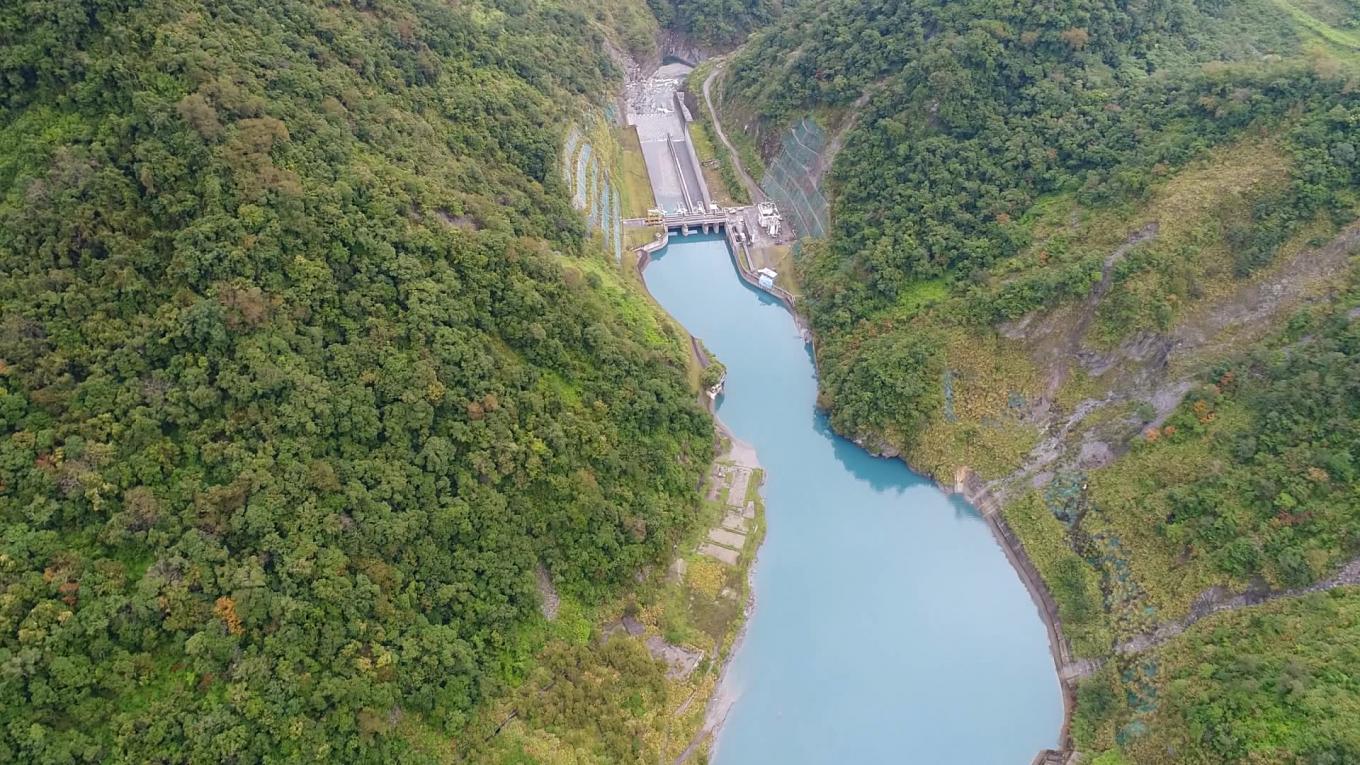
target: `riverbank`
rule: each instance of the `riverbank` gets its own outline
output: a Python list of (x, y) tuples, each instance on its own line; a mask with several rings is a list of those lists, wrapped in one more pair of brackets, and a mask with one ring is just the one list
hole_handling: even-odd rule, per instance
[(1039, 571), (1018, 536), (1006, 521), (999, 502), (979, 477), (970, 468), (963, 466), (956, 471), (954, 485), (949, 490), (961, 496), (979, 512), (1019, 578), (1023, 583), (1042, 619), (1049, 637), (1050, 651), (1062, 690), (1064, 711), (1059, 749), (1045, 749), (1036, 754), (1032, 765), (1069, 761), (1074, 754), (1071, 736), (1071, 728), (1076, 702), (1076, 676), (1071, 670), (1076, 665), (1070, 645), (1063, 633), (1058, 606)]
[[(1070, 644), (1063, 632), (1057, 605), (1052, 594), (1017, 534), (1010, 528), (1000, 510), (1000, 506), (985, 485), (968, 466), (959, 466), (952, 487), (929, 473), (919, 473), (931, 479), (940, 490), (960, 496), (977, 510), (986, 523), (996, 543), (1002, 549), (1016, 576), (1024, 585), (1044, 625), (1049, 638), (1049, 649), (1062, 692), (1064, 713), (1059, 735), (1060, 749), (1044, 749), (1035, 754), (1034, 763), (1066, 762), (1074, 756), (1070, 727), (1075, 712), (1076, 676), (1072, 670), (1081, 663), (1075, 661)], [(722, 62), (717, 60), (703, 78), (701, 89), (704, 109), (742, 184), (753, 199), (765, 199), (764, 193), (745, 169), (741, 157), (725, 132), (711, 96), (711, 86), (722, 70)], [(804, 319), (798, 312), (794, 300), (781, 300), (812, 344), (814, 338)], [(755, 284), (754, 276), (747, 273), (734, 251), (732, 257), (740, 277)], [(901, 454), (885, 454), (886, 458), (899, 457), (910, 469), (917, 469)]]
[[(755, 487), (751, 500), (758, 509), (754, 513), (760, 533), (753, 540), (749, 553), (741, 559), (746, 596), (740, 619), (731, 627), (732, 641), (722, 655), (715, 690), (705, 702), (703, 723), (692, 735), (686, 747), (674, 761), (674, 765), (682, 765), (697, 752), (711, 746), (711, 742), (720, 730), (735, 699), (731, 693), (724, 694), (721, 690), (736, 652), (740, 647), (750, 617), (756, 606), (754, 567), (764, 535), (765, 524), (764, 503)], [(727, 443), (727, 450), (717, 461), (759, 470), (763, 476), (756, 449), (736, 437), (717, 414), (716, 398), (700, 392), (701, 400), (712, 416), (720, 437)], [(644, 273), (654, 254), (665, 247), (669, 238), (663, 228), (657, 241), (636, 249), (635, 271), (647, 296), (656, 303), (655, 298), (647, 288)], [(700, 340), (687, 332), (693, 362), (703, 367), (710, 362)]]
[[(663, 748), (663, 759), (681, 765), (696, 753), (710, 751), (714, 735), (721, 727), (733, 699), (723, 691), (723, 680), (745, 633), (745, 627), (755, 606), (753, 569), (766, 528), (764, 503), (760, 495), (764, 474), (754, 449), (733, 436), (715, 416), (715, 423), (728, 448), (715, 461), (706, 501), (724, 504), (724, 515), (691, 554), (690, 561), (701, 555), (697, 562), (681, 564), (682, 558), (671, 568), (671, 575), (678, 580), (691, 579), (691, 587), (703, 591), (710, 572), (693, 572), (695, 565), (722, 566), (728, 582), (739, 581), (740, 587), (725, 587), (718, 591), (717, 596), (738, 603), (740, 608), (730, 613), (720, 628), (721, 637), (715, 642), (707, 671), (708, 676), (677, 710), (676, 716), (684, 748), (677, 753), (669, 747)], [(700, 714), (686, 716), (688, 710), (697, 710)]]
[(714, 459), (698, 492), (697, 519), (668, 564), (639, 571), (637, 586), (620, 598), (592, 607), (554, 591), (544, 575), (539, 577), (545, 622), (530, 674), (505, 699), (483, 710), (473, 729), (487, 731), (485, 740), (475, 745), (473, 761), (508, 761), (528, 754), (534, 761), (554, 761), (569, 754), (596, 762), (603, 750), (606, 761), (618, 761), (625, 748), (643, 752), (641, 760), (679, 763), (711, 746), (712, 733), (721, 725), (721, 677), (738, 645), (754, 603), (751, 569), (766, 529), (764, 503), (759, 492), (765, 477), (753, 447), (732, 437), (719, 421)]
[[(691, 735), (688, 745), (672, 763), (682, 765), (698, 751), (711, 751), (714, 738), (726, 720), (727, 713), (736, 699), (731, 692), (724, 692), (724, 681), (746, 634), (746, 627), (756, 606), (754, 572), (766, 526), (764, 503), (760, 497), (758, 485), (751, 488), (751, 501), (754, 507), (753, 518), (758, 534), (753, 533), (749, 552), (741, 561), (741, 573), (746, 585), (744, 602), (740, 617), (731, 627), (731, 641), (720, 655), (721, 660), (715, 688), (704, 704), (703, 724)], [(714, 418), (715, 424), (728, 444), (728, 450), (722, 459), (731, 464), (749, 467), (763, 478), (764, 472), (759, 467), (759, 460), (754, 448), (732, 435), (715, 413)]]
[[(734, 695), (722, 692), (723, 682), (745, 634), (747, 625), (756, 605), (754, 567), (766, 527), (764, 503), (757, 484), (750, 487), (748, 498), (753, 528), (750, 540), (744, 546), (738, 558), (722, 561), (738, 567), (745, 595), (739, 618), (728, 625), (730, 641), (714, 653), (721, 660), (715, 683), (704, 698), (690, 697), (683, 703), (686, 709), (698, 702), (703, 710), (702, 723), (693, 730), (684, 749), (673, 760), (674, 765), (682, 765), (697, 753), (710, 749), (735, 699)], [(724, 464), (764, 474), (755, 448), (737, 438), (717, 414), (717, 398), (700, 391), (700, 400), (710, 413), (721, 440), (726, 443), (726, 451), (715, 460), (715, 467)], [(666, 311), (647, 286), (645, 271), (657, 253), (663, 251), (670, 243), (669, 232), (662, 226), (656, 239), (635, 249), (633, 270), (644, 293), (662, 312)], [(711, 362), (701, 340), (686, 330), (676, 321), (688, 339), (692, 363), (702, 369)], [(733, 251), (732, 262), (738, 273), (743, 274), (742, 265)], [(762, 290), (753, 274), (744, 280)], [(793, 309), (792, 300), (781, 300), (791, 313)], [(722, 555), (721, 549), (708, 551), (710, 555)]]
[[(1070, 728), (1075, 706), (1076, 678), (1067, 670), (1075, 664), (1070, 647), (1063, 635), (1056, 603), (1017, 535), (1010, 529), (985, 484), (969, 468), (961, 467), (954, 486), (948, 486), (928, 475), (936, 487), (942, 491), (960, 496), (976, 509), (1032, 600), (1048, 635), (1050, 652), (1062, 692), (1063, 718), (1059, 736), (1060, 748), (1039, 750), (1032, 763), (1066, 762), (1072, 755)], [(763, 287), (743, 263), (729, 242), (728, 250), (734, 270), (743, 282), (774, 297), (789, 313), (810, 344), (810, 332), (791, 298)], [(667, 246), (670, 237), (664, 235), (658, 241), (636, 250), (636, 273), (646, 289), (645, 271), (656, 253)], [(723, 709), (705, 735), (716, 735), (726, 714)], [(707, 399), (717, 426), (731, 438), (730, 432), (717, 416), (712, 400)], [(696, 361), (702, 364), (699, 340), (689, 334)], [(756, 602), (753, 586), (746, 617)], [(716, 694), (712, 703), (722, 707), (721, 699)], [(900, 456), (875, 455), (882, 460)]]
[[(876, 725), (869, 721), (880, 716), (920, 715), (914, 735), (928, 740), (962, 718), (923, 723), (948, 709), (942, 698), (961, 694), (977, 719), (994, 719), (998, 728), (1019, 723), (1050, 708), (1037, 697), (1023, 707), (988, 710), (988, 705), (1058, 689), (1049, 657), (1041, 658), (1037, 676), (1016, 685), (1013, 666), (997, 674), (977, 675), (978, 660), (995, 663), (998, 647), (1010, 662), (1026, 653), (1023, 623), (1033, 618), (1036, 657), (1047, 651), (1048, 639), (1009, 563), (995, 556), (995, 544), (974, 525), (978, 516), (955, 507), (896, 462), (877, 459), (825, 431), (824, 421), (815, 417), (810, 432), (802, 417), (770, 417), (750, 408), (754, 400), (789, 411), (813, 412), (816, 386), (806, 345), (760, 342), (771, 323), (795, 327), (789, 304), (772, 296), (750, 303), (751, 285), (743, 280), (719, 284), (716, 270), (701, 278), (702, 290), (677, 292), (672, 282), (660, 296), (653, 287), (651, 255), (634, 262), (654, 297), (667, 310), (676, 308), (677, 295), (686, 294), (705, 320), (688, 310), (671, 314), (715, 349), (730, 369), (726, 412), (738, 417), (731, 429), (751, 434), (753, 425), (807, 434), (779, 436), (758, 445), (775, 486), (784, 485), (782, 498), (768, 497), (780, 510), (782, 534), (799, 535), (809, 521), (820, 528), (806, 537), (820, 552), (788, 573), (788, 549), (760, 550), (761, 573), (757, 573), (760, 607), (747, 624), (747, 635), (722, 684), (733, 690), (715, 697), (709, 726), (725, 740), (719, 755), (740, 763), (753, 754), (750, 746), (787, 725), (773, 721), (752, 726), (751, 714), (765, 715), (768, 683), (787, 684), (801, 672), (834, 673), (823, 684), (865, 683), (861, 691), (837, 704), (834, 713), (848, 717), (835, 731), (810, 743), (838, 756), (863, 747), (887, 746), (901, 723)], [(725, 271), (740, 265), (724, 242), (710, 237), (675, 238), (662, 258), (671, 273), (705, 267), (720, 249)], [(792, 630), (767, 626), (794, 601), (817, 623), (812, 631), (805, 622)], [(823, 454), (836, 474), (790, 467), (787, 460), (810, 449)], [(787, 586), (817, 570), (819, 598), (791, 597)], [(734, 292), (761, 315), (718, 320)], [(827, 650), (818, 634), (854, 628), (855, 639)], [(801, 358), (807, 377), (770, 362), (756, 361), (772, 352), (785, 359)], [(934, 625), (961, 620), (971, 625), (948, 637), (929, 637)], [(969, 746), (1009, 746), (1035, 738), (1021, 726), (1004, 742), (975, 742)], [(918, 585), (941, 575), (949, 585), (900, 600)], [(899, 695), (909, 688), (930, 688), (938, 703), (921, 708), (923, 697)], [(1061, 721), (1061, 695), (1053, 693), (1052, 722), (1040, 730), (1054, 731)], [(820, 696), (815, 693), (798, 713), (822, 716)], [(943, 549), (950, 552), (943, 569), (929, 564)], [(1028, 761), (1035, 749), (1020, 755), (1012, 751), (1002, 761)], [(752, 372), (766, 378), (753, 400)], [(809, 689), (777, 693), (787, 703)], [(840, 513), (810, 512), (808, 501), (820, 508), (841, 508)], [(782, 308), (782, 321), (767, 310), (775, 302)], [(793, 652), (798, 670), (779, 658)], [(905, 490), (913, 497), (904, 507), (898, 493)], [(908, 642), (900, 645), (890, 635), (905, 635)], [(935, 677), (936, 672), (953, 675), (953, 682)], [(929, 641), (915, 650), (907, 646), (922, 639)], [(810, 638), (823, 648), (803, 647)], [(763, 453), (773, 443), (772, 462)], [(852, 732), (864, 740), (844, 740)]]

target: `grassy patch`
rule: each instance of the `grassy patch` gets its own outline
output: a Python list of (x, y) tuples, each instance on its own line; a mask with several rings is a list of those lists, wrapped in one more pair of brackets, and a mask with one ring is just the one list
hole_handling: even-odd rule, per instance
[(1231, 583), (1226, 576), (1214, 569), (1210, 561), (1194, 556), (1190, 551), (1165, 535), (1163, 521), (1173, 511), (1161, 489), (1168, 486), (1188, 484), (1221, 468), (1210, 448), (1213, 439), (1234, 429), (1241, 421), (1242, 411), (1224, 407), (1219, 411), (1204, 438), (1147, 445), (1133, 450), (1118, 462), (1091, 474), (1089, 492), (1094, 511), (1087, 516), (1084, 527), (1088, 532), (1110, 534), (1126, 553), (1132, 574), (1164, 619), (1185, 613), (1196, 594), (1211, 586)]
[(742, 262), (753, 269), (768, 267), (776, 271), (779, 275), (776, 281), (777, 286), (786, 289), (796, 297), (800, 295), (800, 290), (796, 277), (796, 272), (794, 252), (794, 245), (789, 244), (753, 247), (751, 261), (748, 265), (745, 256), (741, 256)]
[(907, 456), (913, 465), (936, 476), (949, 477), (959, 465), (968, 465), (985, 479), (1001, 477), (1019, 466), (1038, 438), (1035, 428), (1021, 419), (1025, 406), (1039, 394), (1040, 379), (1037, 368), (1017, 346), (994, 333), (955, 328), (942, 332), (946, 370), (943, 386), (944, 404), (932, 417), (926, 428), (914, 442)]
[(631, 227), (625, 226), (623, 230), (624, 251), (630, 251), (654, 241), (661, 232), (660, 227)]
[(897, 320), (909, 320), (921, 311), (946, 299), (949, 294), (949, 286), (941, 279), (915, 281), (900, 291), (895, 305), (886, 311), (885, 316)]
[(626, 218), (645, 217), (648, 210), (656, 206), (651, 184), (636, 129), (631, 127), (624, 127), (615, 131), (621, 150), (619, 169), (616, 175), (620, 188), (622, 214)]
[(958, 466), (967, 465), (985, 479), (989, 480), (1002, 477), (1017, 467), (1037, 441), (1033, 428), (1011, 420), (984, 423), (974, 422), (951, 422), (938, 418), (933, 420), (919, 436), (918, 443), (909, 451), (909, 462), (915, 468), (943, 480), (947, 479)]
[[(579, 274), (579, 280), (586, 283), (595, 290), (592, 294), (600, 296), (606, 301), (609, 310), (625, 319), (630, 325), (641, 329), (646, 343), (653, 348), (672, 347), (677, 354), (689, 355), (689, 348), (678, 345), (673, 332), (668, 332), (664, 327), (668, 323), (663, 313), (656, 307), (648, 304), (647, 298), (623, 284), (613, 264), (594, 259), (584, 259), (563, 263), (563, 269), (570, 274)], [(569, 282), (576, 281), (577, 277), (569, 277)]]
[[(720, 144), (707, 120), (700, 120), (691, 124), (690, 133), (706, 184), (717, 202), (723, 206), (732, 206), (749, 203), (747, 196), (730, 165), (730, 159), (725, 151), (720, 150)], [(701, 105), (700, 112), (707, 110)]]
[(1164, 331), (1173, 326), (1189, 305), (1216, 298), (1236, 288), (1241, 273), (1254, 267), (1240, 260), (1267, 223), (1258, 219), (1259, 209), (1283, 194), (1290, 181), (1290, 161), (1272, 136), (1254, 135), (1211, 153), (1167, 181), (1125, 227), (1126, 232), (1155, 221), (1159, 227), (1156, 238), (1129, 252), (1115, 267), (1113, 288), (1098, 309), (1090, 340), (1108, 347), (1137, 331)]
[(1091, 377), (1083, 368), (1078, 366), (1070, 371), (1054, 398), (1056, 405), (1064, 411), (1072, 411), (1083, 401), (1098, 397), (1103, 394), (1104, 384), (1109, 381)]
[(1356, 12), (1354, 8), (1348, 10), (1342, 7), (1345, 3), (1330, 3), (1323, 0), (1275, 0), (1276, 4), (1301, 26), (1318, 37), (1337, 52), (1353, 56), (1360, 52), (1360, 32), (1353, 26), (1348, 29), (1340, 29), (1319, 18), (1314, 13), (1322, 15), (1330, 21), (1341, 22), (1348, 20), (1353, 24)]
[(1031, 491), (1004, 506), (1004, 518), (1019, 537), (1058, 605), (1063, 631), (1077, 654), (1083, 656), (1099, 656), (1106, 652), (1111, 642), (1111, 632), (1105, 621), (1098, 574), (1090, 564), (1074, 552), (1068, 541), (1067, 529), (1047, 508), (1038, 492)]

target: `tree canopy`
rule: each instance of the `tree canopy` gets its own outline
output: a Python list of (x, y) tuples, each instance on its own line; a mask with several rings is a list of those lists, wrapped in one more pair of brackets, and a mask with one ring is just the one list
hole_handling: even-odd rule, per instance
[(648, 5), (662, 25), (683, 33), (693, 40), (707, 46), (726, 48), (739, 44), (751, 32), (778, 16), (786, 0), (647, 0)]
[[(831, 123), (850, 125), (827, 178), (833, 220), (825, 242), (805, 247), (800, 269), (804, 309), (819, 337), (826, 400), (844, 423), (867, 421), (879, 414), (838, 370), (868, 363), (869, 338), (890, 330), (881, 319), (900, 314), (923, 286), (944, 285), (956, 299), (944, 321), (988, 325), (1087, 294), (1092, 284), (1092, 262), (1055, 259), (1036, 269), (1017, 262), (1033, 243), (1033, 220), (1042, 202), (1069, 198), (1086, 209), (1137, 209), (1157, 184), (1205, 152), (1254, 130), (1280, 130), (1294, 159), (1291, 186), (1272, 197), (1255, 200), (1254, 211), (1229, 232), (1239, 277), (1264, 266), (1292, 234), (1321, 214), (1341, 223), (1353, 215), (1353, 187), (1360, 168), (1352, 150), (1355, 119), (1351, 80), (1303, 57), (1300, 35), (1259, 3), (1209, 4), (1164, 0), (1140, 6), (1093, 0), (1044, 7), (998, 2), (857, 2), (831, 0), (792, 9), (738, 52), (724, 81), (724, 108), (745, 123), (764, 124), (767, 135), (808, 113), (832, 115)], [(1127, 332), (1166, 321), (1164, 308), (1118, 290), (1101, 324)], [(1174, 271), (1174, 263), (1143, 265)], [(1117, 278), (1132, 275), (1132, 262)]]
[[(1360, 211), (1355, 0), (1280, 0), (1022, 3), (993, 0), (822, 0), (788, 10), (728, 61), (720, 102), (729, 130), (800, 168), (823, 166), (829, 147), (840, 147), (821, 183), (832, 212), (825, 239), (802, 242), (797, 268), (804, 310), (816, 335), (821, 403), (838, 432), (897, 450), (944, 482), (965, 464), (990, 485), (1053, 595), (1073, 650), (1106, 661), (1104, 672), (1082, 686), (1073, 726), (1077, 746), (1100, 762), (1343, 762), (1355, 758), (1356, 689), (1346, 671), (1354, 640), (1354, 589), (1204, 621), (1159, 651), (1132, 655), (1114, 648), (1179, 617), (1210, 587), (1286, 589), (1314, 584), (1360, 553), (1357, 494), (1357, 330), (1353, 221)], [(809, 119), (829, 140), (792, 148), (781, 138)], [(818, 177), (780, 179), (807, 187)]]
[(505, 0), (368, 2), (103, 0), (91, 3), (11, 3), (0, 17), (0, 409), (0, 760), (40, 763), (312, 759), (383, 762), (414, 756), (398, 732), (412, 720), (455, 734), (472, 704), (521, 671), (517, 632), (537, 611), (533, 570), (542, 564), (561, 588), (595, 598), (669, 550), (695, 507), (694, 485), (711, 454), (711, 425), (687, 387), (676, 343), (653, 341), (614, 310), (583, 222), (557, 174), (561, 124), (615, 80), (605, 26), (570, 2)]

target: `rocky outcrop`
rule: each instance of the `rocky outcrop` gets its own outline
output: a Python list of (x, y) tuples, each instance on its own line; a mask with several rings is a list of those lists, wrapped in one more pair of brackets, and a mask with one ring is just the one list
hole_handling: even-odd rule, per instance
[(1296, 597), (1329, 590), (1337, 587), (1360, 585), (1360, 559), (1355, 559), (1344, 566), (1333, 576), (1306, 587), (1281, 590), (1273, 590), (1261, 584), (1236, 593), (1220, 587), (1208, 589), (1198, 597), (1185, 617), (1164, 623), (1151, 632), (1129, 639), (1116, 646), (1115, 652), (1121, 655), (1133, 655), (1150, 649), (1180, 634), (1197, 622), (1214, 614), (1262, 604), (1278, 599)]
[(693, 67), (713, 56), (715, 52), (699, 44), (680, 31), (671, 29), (662, 31), (658, 38), (658, 48), (663, 62), (670, 60), (678, 61)]
[(544, 617), (550, 621), (554, 620), (559, 610), (560, 604), (560, 598), (546, 568), (540, 564), (535, 571), (535, 579), (540, 598), (540, 609)]

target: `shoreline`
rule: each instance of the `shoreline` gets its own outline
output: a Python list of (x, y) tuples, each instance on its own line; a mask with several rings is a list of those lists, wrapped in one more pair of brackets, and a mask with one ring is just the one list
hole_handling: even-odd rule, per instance
[[(713, 693), (707, 702), (703, 724), (694, 735), (684, 751), (673, 761), (673, 765), (682, 765), (708, 739), (713, 740), (708, 752), (710, 758), (717, 752), (717, 735), (724, 725), (727, 717), (739, 696), (726, 687), (731, 666), (746, 637), (751, 616), (756, 608), (755, 571), (764, 542), (764, 499), (762, 494), (761, 500), (762, 531), (754, 546), (746, 571), (747, 596), (743, 605), (741, 619), (721, 666)], [(735, 437), (718, 416), (714, 405), (713, 412), (715, 426), (729, 440), (729, 447), (724, 456), (732, 454), (740, 447), (750, 453), (752, 462), (759, 466), (758, 455), (753, 446)]]
[[(757, 540), (746, 568), (747, 593), (739, 624), (718, 673), (714, 690), (706, 704), (704, 720), (680, 755), (673, 761), (673, 765), (681, 765), (700, 748), (706, 739), (714, 740), (708, 754), (716, 751), (716, 738), (737, 698), (726, 686), (731, 665), (747, 634), (750, 618), (756, 607), (755, 571), (764, 541), (763, 522), (761, 534)], [(715, 455), (715, 462), (740, 450), (748, 453), (750, 466), (764, 470), (760, 465), (758, 454), (753, 446), (735, 436), (717, 413), (716, 397), (710, 397), (701, 391), (699, 395), (702, 404), (711, 415), (717, 432), (728, 441), (728, 448), (723, 454)], [(654, 254), (668, 245), (668, 235), (664, 228), (661, 239), (636, 248), (635, 271), (644, 293), (669, 318), (684, 329), (654, 297), (647, 286), (643, 273)], [(705, 360), (698, 355), (699, 341), (695, 336), (684, 330), (689, 339), (688, 344), (692, 358), (703, 366)], [(764, 500), (761, 496), (761, 515), (764, 516)]]
[[(925, 478), (947, 495), (959, 495), (979, 514), (1029, 595), (1048, 634), (1049, 647), (1063, 702), (1063, 718), (1058, 737), (1058, 749), (1046, 748), (1036, 753), (1030, 765), (1039, 765), (1065, 763), (1074, 752), (1070, 730), (1075, 707), (1076, 684), (1066, 676), (1065, 667), (1072, 662), (1070, 647), (1063, 633), (1055, 601), (1020, 540), (1002, 516), (999, 503), (976, 474), (966, 466), (958, 468), (954, 486), (947, 486), (934, 476), (918, 471), (901, 455), (887, 456), (858, 444), (868, 454), (880, 458), (898, 458), (913, 472)], [(675, 765), (682, 765), (702, 736), (717, 735), (735, 699), (725, 696), (722, 690), (730, 664), (746, 633), (748, 622), (757, 601), (753, 577), (761, 545), (757, 545), (754, 558), (748, 571), (748, 597), (741, 624), (731, 650), (725, 659), (703, 728)], [(669, 245), (669, 234), (636, 249), (635, 269), (644, 291), (652, 302), (665, 311), (647, 288), (643, 274), (655, 253)], [(800, 331), (809, 334), (805, 321), (790, 302), (779, 295), (752, 285), (753, 279), (746, 278), (736, 253), (728, 242), (728, 253), (739, 279), (749, 286), (773, 297), (790, 313)], [(716, 401), (701, 394), (718, 430), (734, 444), (739, 442), (716, 414)], [(727, 701), (719, 718), (712, 717), (722, 701)], [(693, 354), (695, 338), (687, 332)], [(813, 368), (816, 369), (816, 354), (813, 346)]]
[[(1057, 749), (1043, 749), (1036, 753), (1031, 765), (1067, 762), (1075, 753), (1071, 732), (1076, 700), (1076, 681), (1065, 672), (1072, 660), (1070, 644), (1063, 632), (1055, 601), (1020, 539), (1009, 526), (1001, 512), (1000, 504), (968, 466), (959, 466), (954, 487), (947, 486), (935, 476), (916, 470), (906, 458), (895, 454), (911, 471), (928, 479), (945, 494), (958, 494), (980, 514), (1016, 575), (1024, 585), (1048, 633), (1050, 652), (1063, 701), (1063, 717), (1058, 736)], [(727, 140), (709, 94), (710, 85), (722, 69), (723, 62), (720, 57), (714, 69), (702, 83), (701, 90), (711, 120), (741, 177), (749, 179), (739, 157)], [(815, 337), (792, 301), (774, 294), (791, 314), (811, 349), (814, 373), (817, 367)], [(729, 252), (739, 276), (749, 283), (757, 283), (744, 273), (739, 258), (729, 242)], [(651, 251), (663, 248), (667, 242), (663, 241)], [(872, 449), (866, 449), (871, 454), (883, 457)]]
[(1050, 650), (1063, 700), (1064, 714), (1057, 749), (1039, 750), (1031, 765), (1052, 762), (1065, 762), (1074, 751), (1070, 730), (1076, 702), (1076, 685), (1065, 670), (1073, 663), (1070, 646), (1062, 632), (1061, 622), (1056, 603), (1019, 537), (1005, 520), (1000, 503), (977, 475), (968, 466), (961, 466), (956, 472), (954, 487), (947, 487), (932, 476), (927, 476), (937, 487), (949, 494), (957, 494), (976, 509), (1029, 594), (1048, 633)]

